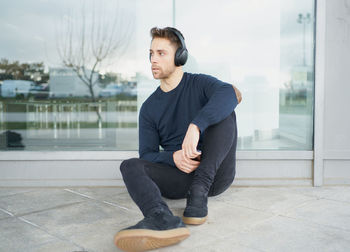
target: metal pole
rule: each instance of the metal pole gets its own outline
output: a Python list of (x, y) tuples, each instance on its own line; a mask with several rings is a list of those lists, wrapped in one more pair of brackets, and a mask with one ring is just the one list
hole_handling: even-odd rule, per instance
[(173, 20), (172, 24), (173, 22), (173, 27), (175, 27), (175, 16), (176, 10), (175, 6), (176, 8), (175, 0), (173, 0), (173, 15), (172, 16)]
[(306, 25), (306, 21), (304, 18), (303, 23), (303, 66), (306, 66), (306, 62), (305, 47), (305, 35)]

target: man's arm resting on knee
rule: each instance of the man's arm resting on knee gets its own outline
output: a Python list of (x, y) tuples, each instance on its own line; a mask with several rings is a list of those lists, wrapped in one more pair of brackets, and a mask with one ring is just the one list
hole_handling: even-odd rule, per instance
[[(187, 131), (182, 145), (183, 153), (182, 151), (183, 158), (192, 159), (197, 157), (201, 154), (197, 151), (196, 147), (198, 143), (201, 131), (200, 127), (202, 126), (203, 129), (205, 129), (201, 123), (201, 121), (195, 119), (189, 126)], [(210, 83), (207, 93), (210, 95), (209, 102), (212, 97), (214, 100), (218, 100), (219, 97), (215, 97), (215, 93), (218, 92), (218, 89), (222, 88), (222, 84), (226, 85), (228, 87), (227, 83), (224, 83), (218, 80), (215, 81), (220, 83), (219, 84), (215, 83), (216, 84)], [(233, 88), (235, 97), (238, 105), (241, 102), (242, 98), (241, 92), (233, 85), (231, 84)], [(226, 96), (221, 95), (221, 100), (226, 100), (222, 98), (229, 98)], [(215, 101), (216, 105), (220, 105), (220, 101)], [(215, 91), (213, 89), (213, 85), (217, 86)], [(230, 92), (225, 91), (229, 94)], [(222, 92), (222, 90), (219, 91)], [(206, 105), (209, 106), (209, 104)], [(211, 112), (214, 113), (214, 111)]]

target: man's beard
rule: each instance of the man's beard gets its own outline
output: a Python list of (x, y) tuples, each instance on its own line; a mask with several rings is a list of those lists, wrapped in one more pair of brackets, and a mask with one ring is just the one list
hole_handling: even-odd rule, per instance
[(168, 78), (171, 74), (175, 72), (175, 68), (173, 69), (168, 69), (164, 71), (162, 71), (164, 70), (160, 68), (156, 73), (155, 75), (153, 71), (152, 70), (152, 74), (155, 80), (156, 79), (164, 79)]

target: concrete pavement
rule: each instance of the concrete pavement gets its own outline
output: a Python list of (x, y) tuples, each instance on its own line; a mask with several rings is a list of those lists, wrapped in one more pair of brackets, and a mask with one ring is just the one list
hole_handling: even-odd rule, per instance
[[(220, 195), (209, 199), (209, 217), (207, 222), (200, 226), (189, 226), (191, 236), (177, 245), (161, 249), (155, 250), (160, 252), (181, 251), (294, 251), (350, 251), (350, 187), (343, 186), (335, 187), (232, 187)], [(124, 187), (78, 187), (76, 188), (0, 188), (0, 251), (36, 251), (63, 251), (67, 252), (76, 251), (104, 251), (109, 252), (118, 251), (113, 242), (113, 237), (118, 230), (134, 224), (143, 218), (137, 207), (132, 201)], [(185, 199), (180, 200), (166, 200), (174, 214), (181, 216), (185, 205)]]

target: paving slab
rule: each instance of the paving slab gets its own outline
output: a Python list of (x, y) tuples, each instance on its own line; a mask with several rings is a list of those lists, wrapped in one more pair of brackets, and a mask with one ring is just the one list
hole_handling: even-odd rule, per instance
[(68, 251), (79, 250), (80, 248), (66, 242), (61, 241), (55, 237), (43, 231), (20, 220), (16, 218), (8, 218), (10, 219), (0, 220), (0, 251), (9, 251), (13, 252), (16, 251), (20, 252), (27, 251), (40, 251), (38, 248), (50, 247), (49, 243), (50, 244), (64, 245), (64, 247), (74, 250), (66, 250)]
[[(78, 193), (103, 202), (108, 202), (135, 212), (141, 212), (137, 206), (133, 201), (125, 187), (118, 188), (114, 187), (108, 187), (104, 188), (72, 188), (66, 189), (73, 193)], [(186, 205), (186, 199), (181, 199), (175, 200), (171, 199), (163, 198), (175, 215), (182, 215), (184, 209)]]
[(75, 187), (71, 188), (67, 188), (66, 190), (69, 190), (86, 195), (95, 199), (101, 200), (102, 201), (104, 200), (109, 201), (114, 200), (121, 194), (127, 193), (127, 189), (124, 187)]
[(15, 194), (27, 192), (38, 190), (39, 189), (33, 188), (12, 188), (4, 187), (0, 187), (0, 197), (13, 195)]
[[(221, 252), (225, 251), (236, 252), (262, 252), (262, 250), (253, 249), (243, 245), (235, 243), (232, 239), (218, 239), (210, 244), (209, 244), (202, 246), (192, 248), (191, 251), (196, 252)], [(174, 252), (176, 251), (175, 249)]]
[(96, 200), (103, 201), (114, 204), (123, 208), (127, 208), (129, 210), (135, 211), (139, 211), (139, 209), (135, 203), (132, 200), (130, 196), (125, 187), (121, 188), (121, 187), (104, 187), (102, 188), (70, 188), (65, 190), (72, 193), (74, 193), (81, 194)]
[(214, 197), (210, 197), (211, 201), (217, 201), (226, 202), (232, 205), (238, 206), (275, 213), (279, 213), (285, 210), (302, 204), (306, 202), (316, 200), (316, 198), (311, 196), (305, 196), (307, 195), (292, 193), (294, 192), (283, 191), (273, 188), (233, 188), (231, 187), (220, 195)]
[[(209, 215), (208, 220), (205, 224), (198, 226), (188, 226), (191, 233), (189, 238), (176, 245), (156, 250), (160, 252), (183, 251), (197, 252), (216, 251), (245, 251), (249, 252), (264, 251), (347, 251), (350, 246), (350, 206), (348, 199), (350, 187), (326, 187), (321, 189), (312, 187), (253, 187), (249, 188), (241, 187), (232, 187), (221, 195), (209, 198)], [(42, 188), (30, 190), (18, 188), (13, 191), (4, 189), (0, 198), (0, 208), (6, 210), (0, 212), (0, 250), (5, 247), (5, 251), (72, 251), (107, 252), (118, 251), (113, 242), (114, 236), (119, 230), (135, 224), (144, 217), (128, 194), (126, 188), (112, 187), (82, 188), (61, 188), (57, 189)], [(174, 200), (164, 199), (176, 215), (181, 216), (185, 207), (186, 199)], [(16, 214), (21, 218), (11, 217), (5, 211)]]
[[(249, 248), (245, 246), (234, 243), (231, 240), (227, 239), (222, 239), (218, 238), (216, 239), (210, 239), (207, 243), (207, 244), (196, 247), (198, 246), (195, 245), (200, 244), (204, 244), (202, 243), (198, 243), (194, 241), (192, 241), (192, 247), (183, 247), (182, 244), (184, 242), (167, 247), (154, 250), (151, 251), (156, 252), (177, 252), (181, 251), (187, 252), (185, 251), (194, 252), (248, 252), (260, 252), (260, 250)], [(191, 240), (191, 236), (187, 239), (187, 240)], [(206, 239), (208, 237), (202, 237), (202, 239)]]
[(4, 209), (17, 216), (24, 215), (29, 213), (57, 207), (60, 206), (84, 201), (86, 198), (67, 192), (62, 189), (50, 189), (46, 188), (44, 189), (38, 190), (20, 193), (8, 196), (0, 197), (0, 208)]
[(242, 230), (251, 228), (259, 223), (267, 220), (275, 216), (274, 214), (252, 209), (231, 205), (226, 202), (218, 202), (210, 201), (208, 204), (208, 218), (205, 224), (200, 226), (201, 232), (206, 233), (206, 236), (215, 234), (216, 236), (221, 238), (229, 236), (234, 233), (239, 232)]
[(350, 234), (348, 231), (338, 230), (324, 226), (307, 224), (303, 221), (298, 220), (281, 216), (275, 216), (275, 217), (259, 224), (250, 229), (245, 230), (234, 234), (231, 238), (238, 243), (251, 248), (263, 251), (267, 251), (271, 252), (276, 251), (308, 251), (322, 252), (333, 251), (347, 251), (350, 246), (350, 241), (346, 239)]
[(318, 198), (319, 199), (331, 199), (339, 201), (349, 202), (350, 204), (350, 187), (348, 186), (326, 186), (322, 187), (294, 187), (290, 188), (286, 187), (279, 188), (278, 190), (289, 191), (293, 193), (303, 194), (304, 195)]
[(32, 214), (24, 216), (26, 219), (42, 227), (50, 233), (56, 236), (63, 237), (67, 239), (73, 243), (78, 244), (90, 251), (114, 251), (116, 248), (113, 242), (114, 235), (120, 230), (131, 225), (135, 224), (136, 221), (142, 219), (141, 212), (139, 214), (106, 204), (91, 200), (77, 204)]
[(33, 248), (28, 248), (25, 250), (23, 251), (30, 252), (62, 252), (60, 251), (69, 252), (89, 252), (83, 248), (73, 245), (68, 242), (57, 240), (55, 241), (49, 242), (45, 244), (40, 244), (42, 245), (31, 247)]
[[(191, 234), (189, 238), (183, 241), (175, 247), (168, 247), (169, 251), (192, 251), (192, 249), (199, 247), (197, 251), (214, 251), (212, 245), (216, 245), (219, 240), (222, 243), (228, 237), (234, 236), (238, 232), (242, 230), (251, 228), (261, 222), (271, 218), (275, 215), (269, 213), (235, 206), (229, 205), (224, 202), (208, 202), (209, 211), (208, 220), (203, 224), (198, 226), (188, 225)], [(227, 244), (220, 244), (221, 248), (227, 248)], [(207, 246), (211, 248), (208, 250), (203, 249)], [(215, 251), (220, 251), (219, 249)], [(227, 250), (220, 250), (225, 251)]]
[[(292, 209), (285, 213), (285, 215), (295, 218), (302, 219), (306, 221), (309, 221), (323, 225), (325, 225), (350, 231), (350, 203), (331, 200), (325, 199), (320, 199), (315, 201), (307, 203), (305, 205)], [(350, 241), (350, 236), (348, 238)]]

